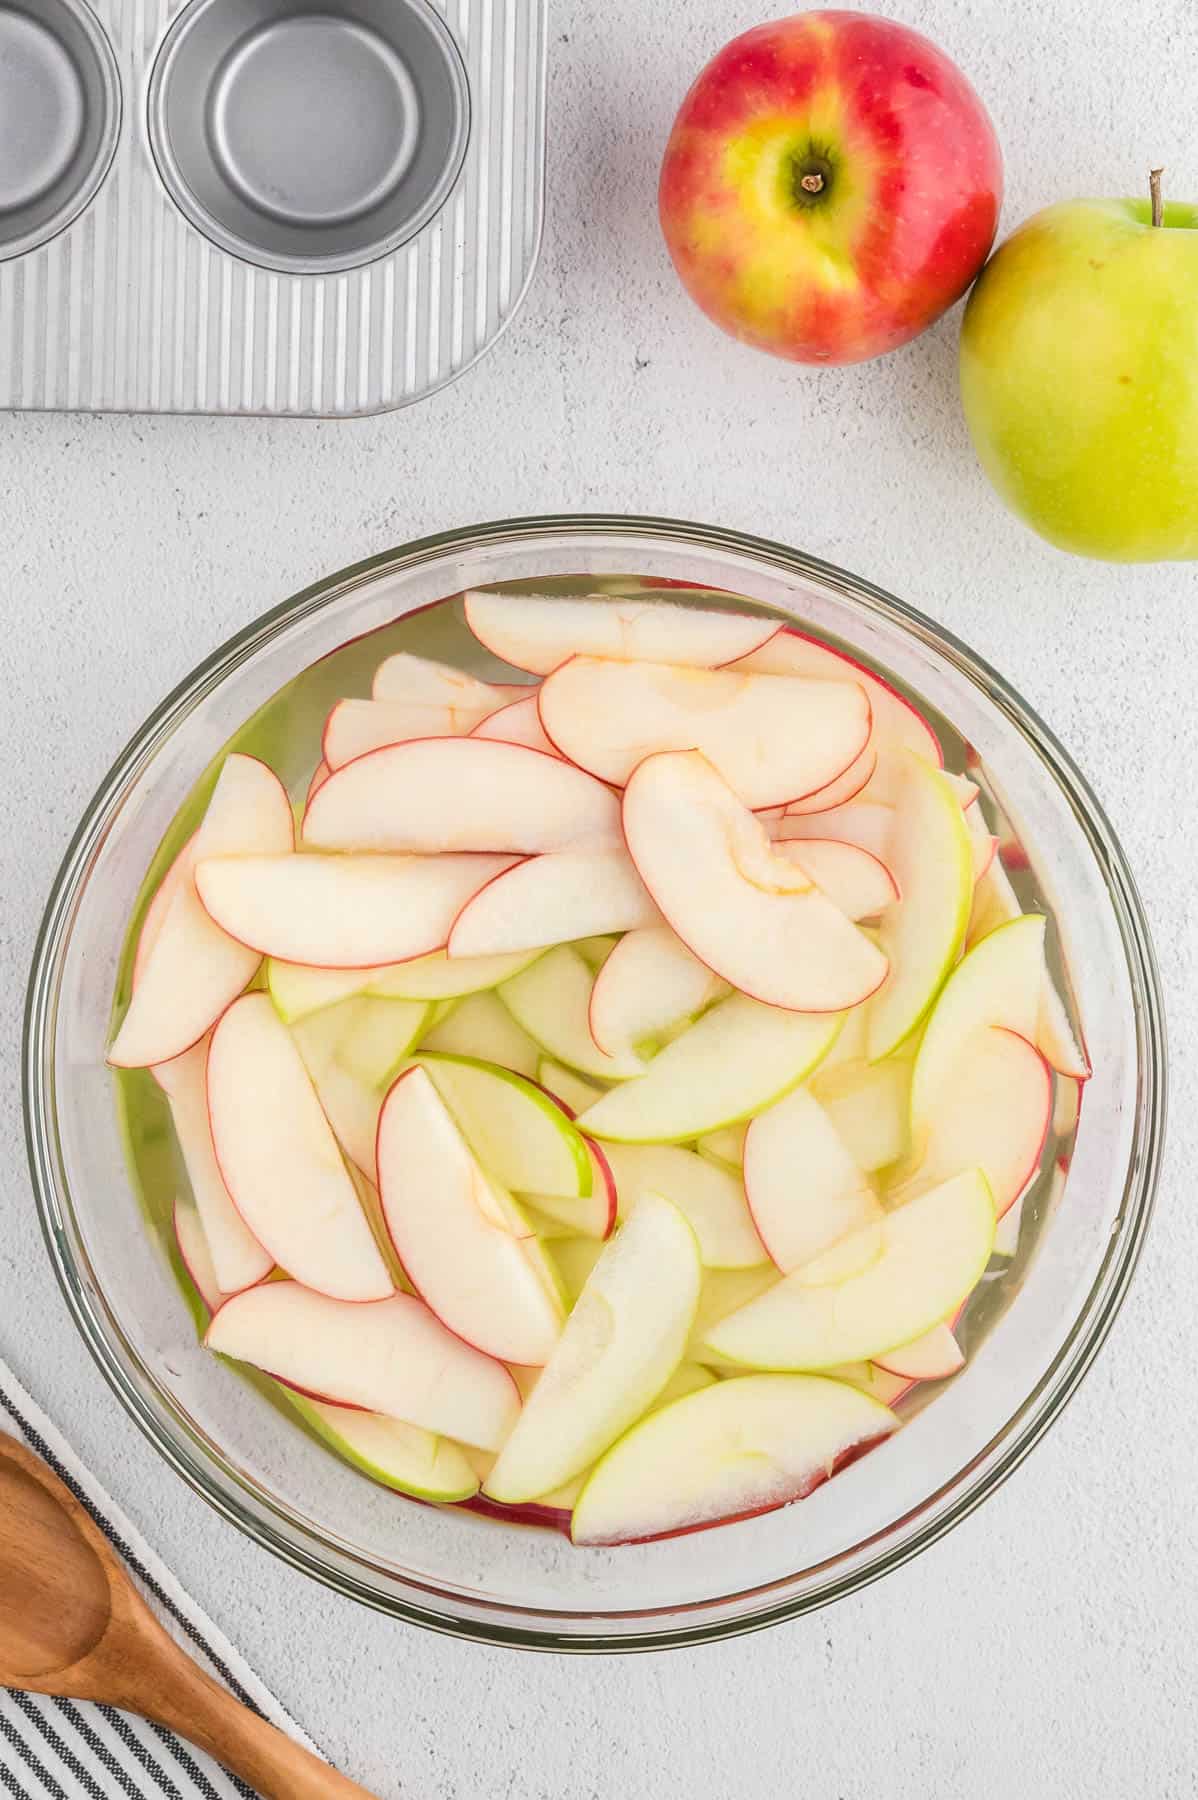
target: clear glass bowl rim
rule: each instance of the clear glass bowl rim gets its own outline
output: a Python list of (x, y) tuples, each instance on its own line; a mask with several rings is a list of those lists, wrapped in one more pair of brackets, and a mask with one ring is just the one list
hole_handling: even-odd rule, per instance
[[(1113, 1326), (1137, 1266), (1150, 1221), (1161, 1167), (1167, 1108), (1165, 1021), (1160, 979), (1142, 902), (1119, 842), (1091, 786), (1049, 728), (989, 664), (912, 606), (847, 570), (781, 544), (733, 530), (652, 515), (564, 514), (491, 521), (426, 536), (336, 571), (266, 611), (206, 658), (155, 709), (116, 760), (85, 810), (55, 877), (35, 946), (26, 1001), (22, 1061), (27, 1154), (43, 1236), (69, 1311), (97, 1365), (130, 1416), (166, 1462), (222, 1516), (281, 1560), (342, 1594), (407, 1622), (445, 1634), (532, 1650), (604, 1653), (677, 1648), (747, 1633), (813, 1611), (864, 1587), (920, 1553), (963, 1520), (1019, 1466), (1076, 1391)], [(102, 841), (112, 805), (183, 716), (219, 686), (226, 675), (279, 633), (368, 581), (445, 554), (540, 537), (597, 534), (635, 541), (646, 536), (757, 558), (800, 579), (807, 577), (906, 632), (957, 668), (1028, 741), (1068, 797), (1103, 874), (1127, 957), (1136, 1021), (1139, 1074), (1136, 1115), (1119, 1223), (1095, 1280), (1056, 1358), (1016, 1412), (971, 1462), (920, 1507), (923, 1523), (860, 1567), (839, 1574), (799, 1595), (779, 1600), (764, 1587), (760, 1610), (725, 1619), (687, 1619), (685, 1608), (633, 1635), (565, 1635), (530, 1611), (527, 1626), (454, 1617), (378, 1588), (322, 1554), (320, 1534), (262, 1516), (218, 1483), (207, 1455), (170, 1427), (170, 1409), (132, 1353), (117, 1357), (71, 1245), (70, 1199), (55, 1176), (53, 1096), (45, 1076), (55, 1017), (56, 971), (93, 852)]]

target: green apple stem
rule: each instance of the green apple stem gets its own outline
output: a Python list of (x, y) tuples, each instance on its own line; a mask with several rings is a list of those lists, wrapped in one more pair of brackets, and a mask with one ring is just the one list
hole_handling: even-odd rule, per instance
[(1151, 223), (1153, 227), (1161, 227), (1163, 220), (1163, 206), (1161, 186), (1161, 178), (1163, 174), (1163, 167), (1150, 170), (1149, 181), (1151, 205)]

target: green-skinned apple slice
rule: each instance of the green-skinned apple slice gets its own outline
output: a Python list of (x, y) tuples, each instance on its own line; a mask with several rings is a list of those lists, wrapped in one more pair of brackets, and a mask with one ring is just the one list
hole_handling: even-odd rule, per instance
[(263, 1279), (274, 1264), (274, 1257), (259, 1242), (236, 1207), (223, 1178), (213, 1144), (207, 1080), (208, 1042), (206, 1038), (174, 1062), (168, 1099), (176, 1137), (183, 1158), (196, 1214), (213, 1268), (217, 1288), (227, 1296)]
[(565, 851), (526, 859), (487, 884), (466, 903), (451, 929), (447, 947), (449, 958), (477, 958), (550, 947), (598, 933), (621, 932), (657, 922), (658, 915), (626, 851), (619, 847), (594, 851)]
[(910, 1141), (909, 1104), (912, 1065), (910, 1057), (899, 1054), (873, 1065), (861, 1059), (818, 1068), (810, 1081), (811, 1090), (858, 1167), (867, 1175), (885, 1168), (907, 1154)]
[(911, 1093), (912, 1136), (917, 1139), (960, 1065), (964, 1049), (976, 1032), (987, 1026), (1000, 1026), (1030, 1041), (1034, 1040), (1043, 981), (1045, 920), (1041, 915), (1027, 914), (987, 935), (964, 957), (945, 984), (928, 1019), (913, 1069)]
[[(738, 1270), (705, 1270), (695, 1319), (686, 1353), (686, 1360), (725, 1366), (707, 1347), (708, 1334), (720, 1321), (779, 1284), (781, 1277), (773, 1263), (768, 1261), (755, 1268)], [(741, 1372), (729, 1364), (733, 1372)]]
[(965, 1358), (950, 1322), (942, 1321), (920, 1337), (901, 1347), (879, 1355), (876, 1359), (876, 1367), (891, 1374), (910, 1380), (941, 1380), (957, 1372), (964, 1366)]
[(541, 1055), (540, 1047), (520, 1026), (494, 992), (489, 990), (470, 994), (451, 1005), (451, 1009), (425, 1033), (420, 1048), (434, 1053), (469, 1056), (508, 1068), (525, 1077), (535, 1078)]
[(769, 825), (770, 836), (779, 843), (814, 839), (851, 844), (874, 856), (888, 866), (896, 815), (894, 806), (860, 798), (816, 815), (793, 815), (789, 812)]
[(215, 1313), (229, 1296), (221, 1289), (207, 1237), (195, 1203), (177, 1197), (173, 1209), (172, 1222), (179, 1255), (191, 1283), (210, 1314)]
[(298, 1280), (326, 1295), (348, 1301), (368, 1301), (390, 1294), (393, 1284), (300, 1053), (265, 992), (245, 995), (228, 1008), (213, 1031), (207, 1063), (207, 1098), (216, 1159), (227, 1190), (251, 1233), (276, 1262)]
[[(777, 1370), (816, 1370), (847, 1362), (868, 1360), (922, 1335), (962, 1303), (981, 1277), (991, 1252), (995, 1229), (994, 1204), (984, 1177), (976, 1169), (954, 1178), (882, 1217), (882, 1249), (858, 1272), (837, 1283), (808, 1284), (803, 1267), (784, 1277), (779, 1285), (719, 1323), (708, 1334), (707, 1347), (715, 1355), (746, 1366)], [(880, 1228), (876, 1223), (864, 1228), (871, 1240)]]
[(205, 1342), (213, 1352), (249, 1363), (304, 1394), (333, 1405), (361, 1407), (485, 1450), (498, 1450), (512, 1430), (520, 1411), (519, 1393), (507, 1369), (449, 1332), (418, 1297), (402, 1294), (358, 1305), (332, 1299), (291, 1281), (263, 1283), (228, 1300), (212, 1320)]
[(601, 968), (619, 941), (615, 934), (593, 934), (576, 940), (572, 946), (594, 975)]
[(646, 1196), (602, 1252), (567, 1321), (556, 1348), (483, 1487), (488, 1497), (516, 1505), (554, 1490), (589, 1466), (654, 1400), (682, 1360), (699, 1296), (701, 1267), (695, 1235), (677, 1208), (658, 1196)]
[(553, 756), (560, 754), (546, 735), (541, 725), (536, 695), (534, 691), (490, 714), (473, 728), (470, 735), (480, 738), (496, 739), (521, 744)]
[(650, 755), (638, 766), (624, 793), (623, 820), (628, 850), (645, 885), (667, 922), (692, 953), (732, 987), (766, 1004), (806, 1013), (839, 1011), (855, 1005), (877, 989), (886, 978), (887, 960), (799, 868), (775, 853), (764, 827), (732, 792), (712, 765), (695, 750)]
[(801, 1266), (880, 1216), (880, 1207), (863, 1171), (852, 1157), (823, 1108), (805, 1088), (798, 1087), (749, 1123), (744, 1146), (744, 1187), (755, 1228), (774, 1264), (784, 1273)]
[(751, 1517), (805, 1497), (843, 1466), (896, 1429), (899, 1422), (890, 1411), (850, 1385), (808, 1375), (760, 1375), (735, 1378), (672, 1403), (636, 1425), (599, 1461), (574, 1508), (571, 1537), (580, 1546), (648, 1541)]
[(777, 806), (819, 790), (843, 773), (864, 749), (870, 733), (870, 708), (860, 687), (852, 683), (809, 682), (799, 679), (574, 656), (546, 678), (537, 694), (541, 723), (548, 737), (566, 757), (606, 782), (622, 787), (645, 758), (657, 752), (695, 749), (702, 754), (744, 804), (752, 808)]
[(419, 1065), (404, 1072), (391, 1087), (380, 1114), (377, 1148), (379, 1190), (385, 1221), (397, 1255), (414, 1286), (443, 1323), (476, 1348), (514, 1364), (541, 1365), (549, 1358), (561, 1330), (565, 1310), (554, 1280), (525, 1215), (508, 1194), (483, 1171), (427, 1071)]
[(969, 917), (973, 888), (973, 865), (970, 836), (959, 801), (940, 770), (908, 754), (904, 782), (899, 793), (888, 861), (902, 897), (882, 915), (881, 941), (890, 963), (890, 974), (881, 989), (869, 1002), (867, 1039), (869, 1059), (877, 1062), (900, 1047), (927, 1015), (952, 968), (963, 941)]
[(776, 619), (689, 607), (656, 599), (598, 595), (578, 597), (499, 594), (475, 589), (464, 596), (465, 619), (475, 637), (497, 657), (516, 668), (544, 676), (575, 654), (629, 661), (650, 661), (701, 669), (718, 667), (745, 655), (767, 642), (779, 629)]
[(550, 1057), (542, 1056), (537, 1064), (536, 1078), (542, 1087), (567, 1106), (575, 1117), (599, 1098), (604, 1090), (583, 1078), (574, 1070)]
[(424, 956), (391, 965), (352, 969), (326, 969), (270, 959), (267, 971), (268, 987), (277, 1010), (287, 1024), (355, 994), (362, 993), (390, 999), (434, 1000), (453, 999), (494, 987), (534, 961), (537, 951), (490, 957), (449, 959), (445, 950), (436, 950)]
[(331, 1405), (283, 1388), (287, 1400), (303, 1421), (340, 1457), (373, 1480), (390, 1489), (431, 1503), (446, 1504), (468, 1500), (478, 1491), (479, 1479), (460, 1447), (444, 1437), (381, 1414)]
[(638, 1047), (654, 1042), (685, 1020), (692, 1019), (728, 991), (726, 985), (692, 954), (669, 927), (658, 922), (628, 932), (613, 949), (596, 976), (590, 999), (589, 1024), (592, 1036), (601, 1049), (613, 1057), (636, 1052)]
[(619, 844), (619, 802), (610, 789), (589, 774), (559, 759), (511, 742), (464, 737), (415, 740), (374, 751), (337, 770), (315, 796), (304, 818), (304, 842), (313, 849), (443, 854), (458, 851), (496, 851), (527, 854)]
[(618, 1057), (607, 1056), (594, 1041), (589, 1028), (589, 1010), (594, 974), (578, 951), (572, 945), (559, 945), (540, 957), (528, 969), (502, 985), (498, 994), (520, 1027), (554, 1059), (565, 1063), (584, 1075), (607, 1081), (623, 1081), (641, 1074), (646, 1066), (637, 1054), (628, 1051)]
[(474, 1154), (488, 1174), (505, 1187), (540, 1197), (590, 1198), (593, 1186), (593, 1170), (585, 1141), (565, 1111), (535, 1083), (507, 1069), (470, 1058), (423, 1053), (418, 1058)]
[(802, 1014), (765, 1006), (742, 994), (732, 994), (708, 1011), (653, 1059), (644, 1074), (607, 1092), (579, 1117), (579, 1129), (600, 1139), (633, 1143), (685, 1142), (746, 1119), (779, 1098), (811, 1072), (833, 1043), (842, 1020), (838, 1014)]
[(375, 700), (418, 705), (451, 707), (461, 714), (472, 713), (482, 717), (528, 692), (525, 688), (484, 681), (452, 665), (406, 652), (397, 652), (384, 659), (376, 668), (372, 684), (372, 695)]
[(363, 994), (301, 1019), (291, 1030), (322, 1107), (340, 1145), (355, 1166), (372, 1181), (376, 1181), (375, 1146), (378, 1120), (384, 1093), (421, 1034), (428, 1017), (429, 1003), (381, 1000)]
[(698, 1153), (739, 1171), (743, 1167), (744, 1147), (748, 1126), (743, 1124), (724, 1127), (702, 1135), (695, 1141)]
[(621, 1217), (627, 1217), (645, 1193), (658, 1193), (678, 1206), (694, 1230), (704, 1268), (742, 1268), (759, 1266), (766, 1260), (766, 1250), (756, 1230), (746, 1201), (743, 1181), (731, 1171), (680, 1146), (664, 1144), (611, 1144), (606, 1152), (615, 1177)]
[(294, 830), (290, 802), (275, 774), (255, 758), (233, 754), (226, 759), (200, 826), (171, 872), (173, 892), (152, 932), (152, 939), (139, 963), (133, 996), (107, 1057), (112, 1066), (135, 1067), (165, 1063), (195, 1045), (253, 976), (261, 959), (258, 952), (221, 928), (202, 905), (195, 883), (196, 866), (206, 858), (248, 854), (287, 855), (293, 850)]
[(525, 1193), (520, 1198), (541, 1216), (545, 1226), (538, 1226), (539, 1235), (546, 1235), (546, 1228), (552, 1228), (553, 1235), (581, 1235), (597, 1242), (609, 1238), (616, 1225), (618, 1194), (615, 1178), (605, 1151), (591, 1139), (583, 1140), (592, 1170), (592, 1184), (590, 1194), (577, 1198)]
[(285, 962), (270, 957), (266, 964), (267, 988), (281, 1020), (290, 1025), (366, 991), (378, 969), (330, 969)]
[(809, 838), (800, 840), (774, 840), (773, 854), (799, 867), (846, 917), (852, 921), (875, 918), (900, 898), (898, 886), (892, 873), (881, 860), (858, 846), (834, 839)]

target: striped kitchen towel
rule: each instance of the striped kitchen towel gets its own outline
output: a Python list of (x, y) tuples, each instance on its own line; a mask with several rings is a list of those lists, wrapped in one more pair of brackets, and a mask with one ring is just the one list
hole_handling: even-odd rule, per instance
[[(0, 1689), (0, 1795), (20, 1800), (140, 1800), (254, 1800), (250, 1787), (167, 1730), (110, 1708)], [(0, 1429), (24, 1442), (49, 1465), (90, 1511), (140, 1585), (142, 1593), (168, 1631), (209, 1672), (242, 1700), (310, 1750), (315, 1748), (212, 1622), (195, 1606), (127, 1518), (83, 1468), (59, 1434), (0, 1361)]]

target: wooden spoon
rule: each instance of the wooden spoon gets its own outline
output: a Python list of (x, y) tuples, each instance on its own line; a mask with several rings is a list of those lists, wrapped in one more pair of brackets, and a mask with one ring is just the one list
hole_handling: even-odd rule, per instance
[(0, 1432), (0, 1686), (108, 1704), (158, 1721), (221, 1761), (270, 1800), (372, 1800), (367, 1791), (319, 1761), (220, 1687), (172, 1640), (142, 1600), (116, 1552), (80, 1502), (40, 1459), (11, 1437)]

